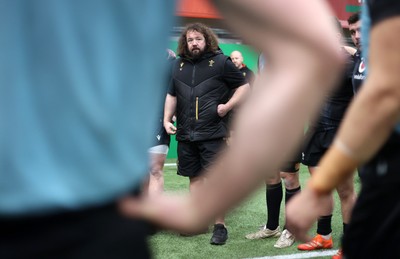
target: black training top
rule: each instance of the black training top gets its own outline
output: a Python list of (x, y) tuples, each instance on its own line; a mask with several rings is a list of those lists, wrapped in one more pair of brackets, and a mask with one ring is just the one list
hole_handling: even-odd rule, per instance
[(353, 89), (354, 93), (357, 93), (361, 87), (362, 84), (365, 79), (366, 74), (365, 76), (366, 65), (364, 61), (364, 59), (360, 50), (356, 50), (358, 51), (354, 54), (354, 68), (353, 72), (352, 81)]
[(325, 130), (336, 129), (339, 125), (343, 118), (346, 110), (353, 97), (352, 77), (354, 65), (353, 57), (344, 50), (343, 51), (347, 57), (347, 62), (344, 75), (339, 85), (334, 91), (326, 100), (320, 113), (319, 118), (315, 126), (318, 130)]
[(168, 93), (177, 98), (176, 117), (177, 115), (177, 134), (176, 136), (178, 141), (202, 141), (226, 137), (227, 133), (227, 127), (225, 119), (220, 117), (217, 112), (217, 105), (226, 103), (231, 95), (232, 90), (247, 83), (245, 77), (227, 56), (223, 55), (221, 51), (214, 53), (206, 53), (199, 58), (194, 60), (186, 57), (182, 57), (175, 62), (170, 86)]
[(254, 72), (247, 67), (248, 66), (243, 66), (240, 70), (245, 78), (246, 78), (250, 85), (252, 86), (253, 83), (255, 78)]

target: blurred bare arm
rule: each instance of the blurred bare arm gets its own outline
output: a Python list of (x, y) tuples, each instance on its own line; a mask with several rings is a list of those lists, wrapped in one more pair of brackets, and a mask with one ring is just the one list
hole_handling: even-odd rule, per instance
[(339, 53), (340, 45), (336, 38), (337, 31), (331, 20), (331, 13), (323, 1), (315, 0), (268, 1), (258, 0), (214, 0), (232, 28), (269, 57), (269, 67), (268, 76), (261, 74), (255, 81), (254, 90), (239, 111), (237, 119), (234, 125), (235, 137), (230, 147), (208, 171), (205, 175), (207, 182), (198, 193), (202, 196), (172, 197), (164, 197), (150, 201), (149, 200), (138, 203), (126, 201), (123, 206), (127, 214), (144, 216), (165, 227), (178, 230), (193, 231), (200, 229), (215, 217), (232, 208), (264, 182), (267, 175), (275, 173), (283, 161), (289, 158), (302, 141), (304, 124), (311, 114), (315, 115), (325, 96), (333, 87), (340, 76), (343, 59)]
[(270, 51), (268, 44), (271, 38), (276, 37), (301, 44), (305, 47), (313, 49), (316, 52), (322, 52), (324, 56), (334, 55), (337, 50), (336, 29), (332, 19), (334, 15), (326, 2), (317, 0), (275, 0), (271, 1), (249, 0), (245, 1), (239, 0), (212, 0), (228, 23), (227, 25), (253, 46), (265, 53)]

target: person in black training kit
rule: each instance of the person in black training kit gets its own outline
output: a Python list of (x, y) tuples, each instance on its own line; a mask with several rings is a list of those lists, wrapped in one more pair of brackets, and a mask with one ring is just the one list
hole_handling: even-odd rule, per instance
[(366, 65), (362, 54), (361, 37), (361, 26), (360, 11), (351, 15), (348, 19), (349, 29), (351, 36), (353, 42), (357, 49), (356, 53), (354, 55), (354, 68), (352, 80), (353, 88), (355, 94), (360, 90), (362, 84), (365, 79)]
[[(233, 63), (230, 58), (224, 55), (218, 46), (218, 39), (211, 29), (200, 23), (186, 25), (179, 39), (177, 54), (181, 57), (176, 61), (172, 71), (172, 78), (165, 102), (164, 126), (168, 134), (175, 134), (178, 142), (178, 174), (190, 178), (190, 192), (194, 194), (204, 182), (204, 177), (200, 177), (200, 173), (209, 167), (215, 159), (217, 154), (225, 147), (225, 138), (228, 132), (226, 121), (227, 113), (242, 100), (249, 88), (249, 85), (243, 75)], [(216, 245), (224, 245), (228, 237), (223, 214), (215, 219), (214, 231), (210, 243)], [(177, 118), (177, 124), (176, 128), (170, 121), (175, 113)]]
[[(230, 57), (235, 66), (237, 67), (246, 79), (251, 88), (253, 84), (255, 79), (255, 75), (253, 71), (248, 68), (246, 64), (243, 64), (244, 60), (243, 56), (241, 52), (237, 50), (231, 52)], [(227, 140), (227, 144), (229, 145), (231, 141), (231, 137), (232, 137), (234, 133), (231, 126), (232, 122), (236, 116), (235, 117), (236, 111), (239, 107), (235, 107), (235, 109), (230, 111), (228, 116), (229, 116), (228, 122), (229, 132), (229, 137), (225, 140)], [(232, 94), (234, 93), (233, 91)]]
[(243, 75), (248, 81), (250, 85), (252, 85), (254, 81), (255, 77), (255, 75), (253, 71), (248, 68), (246, 64), (242, 63), (244, 62), (244, 59), (242, 54), (240, 51), (234, 50), (230, 55), (230, 57), (232, 61), (236, 66), (243, 74)]
[[(352, 55), (354, 54), (355, 49), (343, 45), (340, 51), (347, 57), (346, 66), (342, 80), (332, 94), (327, 98), (317, 121), (311, 124), (308, 129), (306, 135), (306, 140), (303, 151), (302, 163), (308, 167), (310, 174), (314, 174), (318, 167), (321, 159), (332, 144), (334, 138), (348, 108), (353, 98), (352, 78), (354, 66)], [(323, 249), (329, 249), (333, 247), (332, 231), (333, 195), (329, 199), (329, 206), (327, 206), (318, 219), (317, 226), (316, 235), (311, 241), (304, 243), (298, 245), (298, 249), (308, 251)], [(354, 205), (356, 197), (354, 188), (353, 177), (350, 177), (336, 188), (339, 196), (343, 222), (343, 233), (346, 232), (350, 218), (351, 211)], [(339, 30), (342, 28), (340, 22), (335, 18), (333, 19)], [(341, 258), (341, 250), (339, 250), (337, 255), (332, 258)], [(339, 41), (342, 37), (341, 32), (338, 36)]]

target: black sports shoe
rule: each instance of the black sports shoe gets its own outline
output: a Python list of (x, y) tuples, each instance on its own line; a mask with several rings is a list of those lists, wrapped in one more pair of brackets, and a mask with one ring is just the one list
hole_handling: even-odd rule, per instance
[(228, 232), (226, 228), (223, 224), (215, 224), (214, 227), (213, 234), (210, 241), (210, 244), (215, 245), (223, 245), (225, 244), (227, 239), (228, 239)]

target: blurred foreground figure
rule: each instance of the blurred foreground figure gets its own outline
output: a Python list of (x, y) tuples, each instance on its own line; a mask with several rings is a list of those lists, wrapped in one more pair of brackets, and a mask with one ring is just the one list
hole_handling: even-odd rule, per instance
[(399, 125), (400, 105), (400, 2), (393, 0), (382, 0), (380, 1), (367, 1), (362, 19), (363, 24), (362, 30), (370, 27), (369, 33), (362, 33), (362, 43), (363, 53), (368, 53), (367, 76), (362, 87), (349, 109), (334, 140), (333, 145), (322, 159), (318, 169), (309, 182), (307, 188), (288, 205), (287, 213), (289, 227), (300, 240), (309, 239), (306, 235), (308, 230), (321, 211), (325, 208), (327, 198), (335, 188), (352, 176), (357, 166), (362, 164), (362, 188), (353, 210), (348, 228), (343, 239), (343, 252), (344, 258), (400, 258), (400, 251), (398, 245), (400, 238), (400, 231), (398, 227), (400, 220), (400, 191), (399, 187), (400, 175), (398, 171), (400, 158), (400, 129)]
[[(148, 149), (152, 144), (154, 130), (165, 87), (165, 52), (174, 6), (166, 1), (78, 0), (38, 0), (34, 1), (18, 0), (0, 0), (0, 7), (0, 176), (0, 258), (144, 258), (149, 256), (146, 240), (147, 225), (140, 221), (128, 219), (120, 214), (115, 201), (121, 197), (138, 191), (148, 171)], [(154, 71), (160, 74), (154, 77)]]
[(344, 59), (339, 52), (340, 44), (336, 38), (337, 31), (331, 20), (332, 15), (325, 2), (317, 0), (297, 1), (216, 0), (215, 2), (231, 27), (250, 43), (265, 54), (268, 60), (268, 77), (263, 72), (255, 83), (251, 95), (238, 112), (237, 120), (233, 122), (235, 136), (229, 149), (221, 154), (220, 158), (210, 167), (205, 175), (207, 181), (197, 192), (187, 196), (163, 196), (140, 200), (127, 198), (121, 205), (126, 214), (134, 217), (142, 216), (152, 220), (164, 227), (186, 232), (195, 232), (204, 228), (217, 216), (229, 210), (263, 183), (267, 175), (275, 174), (284, 161), (290, 161), (302, 140), (304, 123), (310, 118), (310, 113), (315, 116), (325, 96), (337, 83)]

